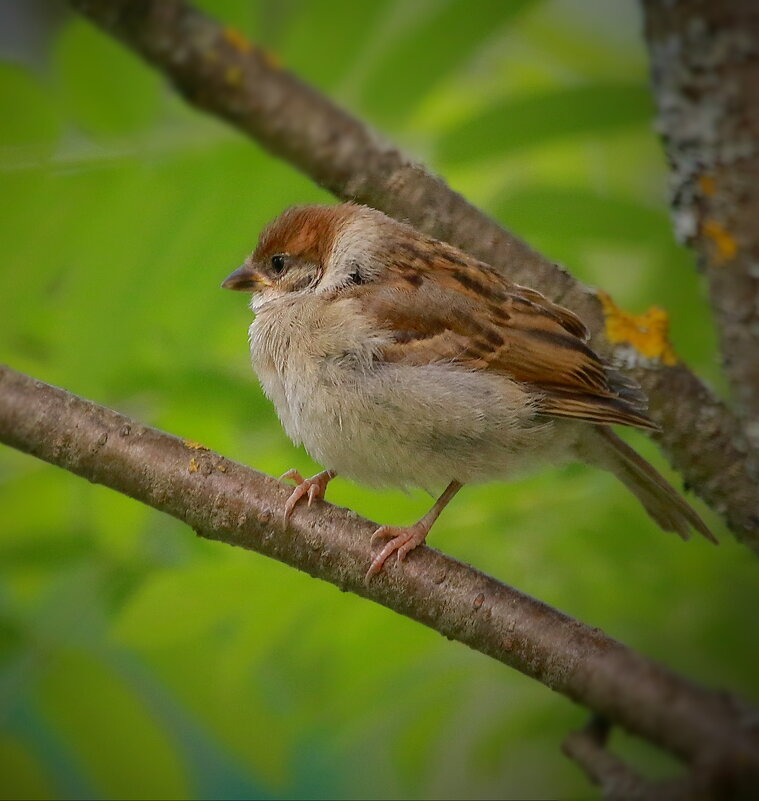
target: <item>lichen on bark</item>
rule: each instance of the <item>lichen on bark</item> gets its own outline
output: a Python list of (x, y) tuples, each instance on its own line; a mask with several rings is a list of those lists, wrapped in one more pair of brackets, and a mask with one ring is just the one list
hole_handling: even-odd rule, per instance
[(651, 59), (652, 84), (658, 108), (657, 127), (663, 139), (671, 169), (670, 180), (673, 222), (677, 239), (695, 250), (701, 270), (706, 274), (715, 319), (720, 335), (723, 362), (750, 439), (759, 444), (759, 220), (759, 4), (751, 0), (682, 0), (666, 3), (656, 0), (645, 0), (646, 33)]

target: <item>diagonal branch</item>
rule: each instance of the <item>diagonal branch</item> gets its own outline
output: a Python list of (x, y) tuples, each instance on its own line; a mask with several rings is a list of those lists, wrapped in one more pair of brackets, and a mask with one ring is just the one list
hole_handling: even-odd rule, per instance
[(584, 728), (570, 733), (562, 745), (563, 753), (580, 766), (592, 783), (600, 786), (604, 801), (686, 801), (699, 798), (730, 797), (730, 787), (719, 786), (719, 775), (700, 776), (697, 769), (682, 777), (661, 782), (652, 782), (641, 776), (606, 748), (610, 728), (607, 721), (594, 715)]
[(181, 0), (71, 0), (71, 5), (132, 48), (167, 75), (189, 102), (225, 119), (341, 197), (369, 204), (458, 246), (508, 273), (511, 278), (536, 288), (579, 313), (594, 333), (594, 345), (608, 357), (621, 357), (650, 396), (652, 417), (663, 426), (658, 440), (687, 483), (726, 520), (737, 537), (759, 553), (759, 461), (737, 419), (686, 366), (648, 358), (623, 342), (613, 348), (605, 335), (605, 318), (597, 295), (452, 191), (447, 185), (299, 79), (279, 67), (268, 53), (251, 44), (237, 31), (223, 27)]
[(643, 4), (646, 20), (645, 30), (651, 58), (653, 88), (658, 107), (658, 125), (672, 169), (671, 178), (673, 214), (677, 236), (692, 246), (707, 277), (716, 322), (720, 333), (724, 366), (735, 396), (747, 420), (750, 436), (759, 443), (759, 230), (756, 223), (759, 215), (759, 5), (753, 0), (685, 0), (676, 4), (647, 0)]
[(297, 508), (288, 527), (283, 524), (284, 504), (291, 491), (275, 480), (192, 443), (142, 425), (113, 411), (0, 365), (0, 441), (118, 491), (184, 521), (201, 536), (260, 552), (395, 610), (516, 669), (693, 764), (728, 776), (740, 787), (756, 786), (759, 781), (759, 735), (749, 727), (757, 715), (739, 699), (700, 687), (636, 653), (620, 643), (546, 605), (427, 547), (417, 548), (400, 568), (394, 564), (367, 585), (362, 578), (371, 559), (370, 535), (376, 526), (348, 511), (320, 502), (311, 508)]

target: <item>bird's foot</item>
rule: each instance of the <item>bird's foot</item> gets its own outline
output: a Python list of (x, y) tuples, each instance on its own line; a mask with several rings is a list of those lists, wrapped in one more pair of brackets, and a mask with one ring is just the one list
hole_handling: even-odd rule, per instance
[(289, 519), (299, 501), (304, 497), (308, 498), (307, 505), (311, 506), (314, 500), (323, 500), (328, 483), (335, 477), (336, 473), (330, 470), (323, 471), (310, 478), (304, 479), (297, 469), (292, 469), (281, 475), (280, 480), (291, 479), (295, 481), (297, 485), (292, 492), (285, 505), (284, 516), (285, 522)]
[(380, 573), (386, 561), (393, 553), (397, 553), (397, 560), (402, 561), (411, 550), (424, 543), (431, 526), (423, 520), (413, 525), (405, 527), (382, 526), (375, 531), (371, 538), (371, 544), (390, 537), (390, 539), (373, 561), (365, 577), (365, 582), (369, 581), (372, 577)]

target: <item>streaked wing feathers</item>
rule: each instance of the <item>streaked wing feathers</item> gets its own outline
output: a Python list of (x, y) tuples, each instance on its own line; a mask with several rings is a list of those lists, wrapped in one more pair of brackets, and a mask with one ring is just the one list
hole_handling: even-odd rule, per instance
[(514, 284), (492, 268), (443, 243), (425, 239), (424, 243), (399, 242), (389, 282), (352, 287), (346, 292), (359, 301), (364, 312), (374, 318), (379, 327), (391, 332), (393, 340), (380, 354), (385, 361), (419, 365), (443, 361), (459, 363), (472, 369), (496, 371), (526, 384), (533, 389), (539, 410), (546, 415), (581, 419), (592, 423), (621, 424), (653, 429), (657, 427), (645, 414), (645, 397), (635, 382), (605, 365), (587, 344), (588, 329), (571, 311), (553, 303), (536, 291)]

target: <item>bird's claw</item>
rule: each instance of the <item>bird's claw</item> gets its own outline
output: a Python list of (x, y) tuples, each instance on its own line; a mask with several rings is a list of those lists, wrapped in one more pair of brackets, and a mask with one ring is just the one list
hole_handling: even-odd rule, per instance
[(373, 533), (370, 541), (372, 545), (381, 539), (391, 538), (373, 560), (365, 577), (365, 582), (368, 583), (372, 577), (380, 573), (387, 559), (395, 552), (398, 562), (403, 561), (411, 550), (424, 543), (429, 529), (419, 524), (406, 527), (382, 526)]
[(298, 485), (304, 484), (304, 479), (300, 473), (297, 469), (293, 468), (288, 470), (279, 477), (279, 481), (288, 480), (293, 480)]
[(297, 485), (293, 490), (285, 504), (284, 515), (284, 520), (288, 521), (297, 504), (303, 497), (307, 497), (307, 504), (310, 508), (314, 501), (323, 499), (328, 484), (335, 474), (331, 471), (324, 471), (310, 478), (304, 479), (297, 469), (292, 469), (281, 475), (280, 480), (290, 479), (295, 481)]
[(390, 537), (395, 537), (396, 535), (393, 531), (392, 527), (388, 526), (382, 526), (374, 531), (370, 539), (370, 545), (374, 545), (378, 541)]

